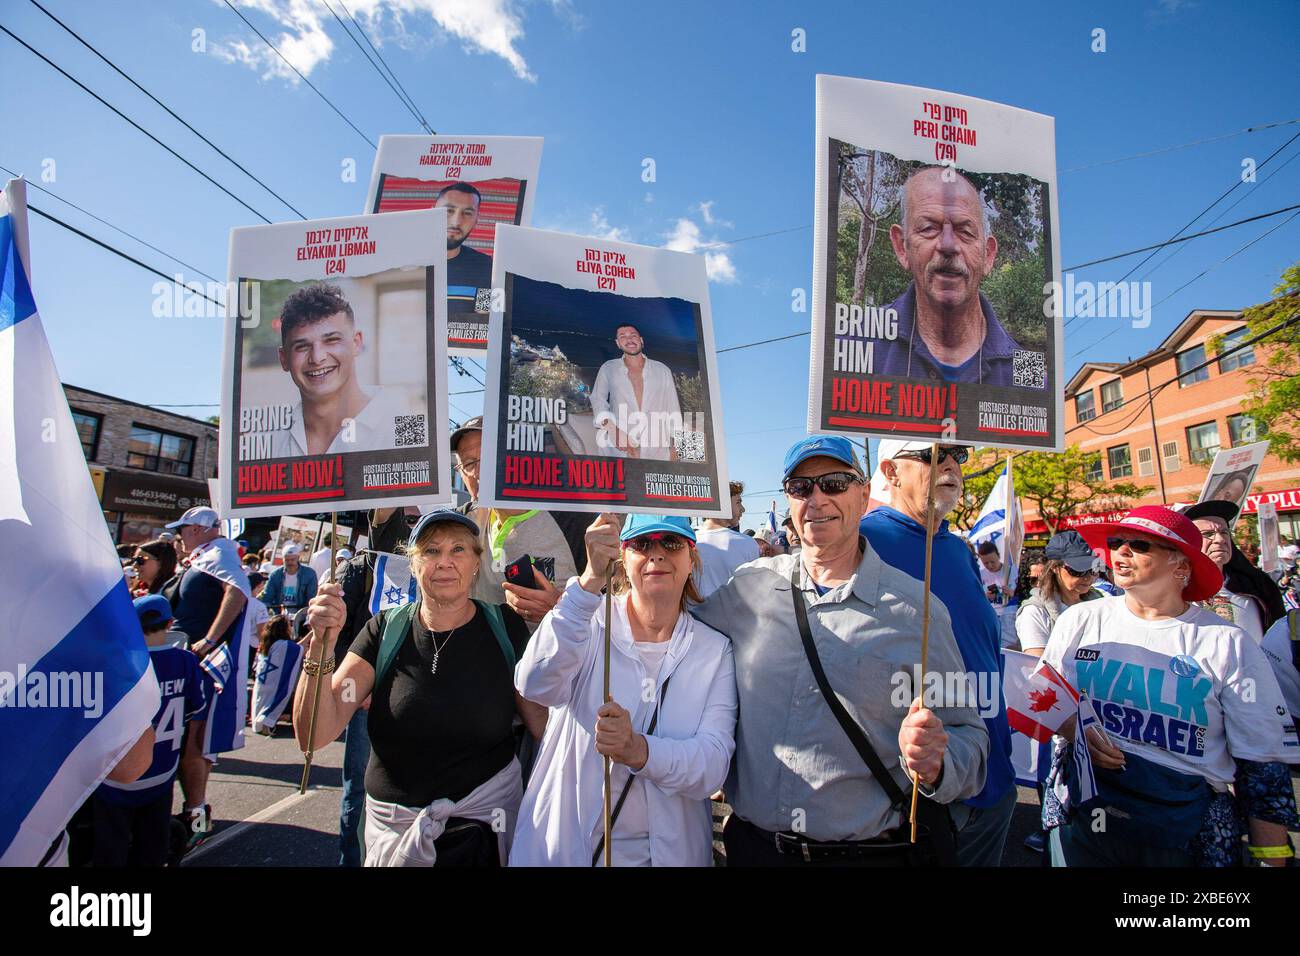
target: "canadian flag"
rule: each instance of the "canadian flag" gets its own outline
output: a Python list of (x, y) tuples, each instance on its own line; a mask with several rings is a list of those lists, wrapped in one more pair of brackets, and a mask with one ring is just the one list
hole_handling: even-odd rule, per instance
[(1078, 713), (1080, 694), (1056, 670), (1039, 658), (1028, 654), (1009, 650), (1004, 652), (1004, 693), (1009, 724), (1012, 729), (1039, 742), (1047, 742), (1066, 720)]

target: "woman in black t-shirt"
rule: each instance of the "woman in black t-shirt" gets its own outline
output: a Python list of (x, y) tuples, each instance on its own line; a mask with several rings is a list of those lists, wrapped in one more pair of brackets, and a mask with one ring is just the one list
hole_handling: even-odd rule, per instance
[[(479, 528), (468, 516), (442, 509), (421, 517), (406, 544), (420, 596), (402, 615), (395, 609), (373, 617), (357, 636), (330, 681), (322, 684), (312, 750), (336, 739), (358, 707), (369, 698), (368, 728), (372, 750), (366, 772), (366, 866), (501, 865), (522, 792), (512, 727), (516, 711), (538, 738), (546, 719), (545, 709), (520, 699), (513, 687), (513, 666), (529, 638), (525, 623), (508, 608), (479, 604), (469, 598), (480, 563)], [(322, 648), (344, 623), (344, 606), (338, 585), (323, 585), (307, 609), (311, 632), (294, 706), (295, 733), (303, 750), (309, 749), (307, 729), (317, 676), (312, 673)], [(323, 673), (334, 670), (333, 658), (326, 658)]]

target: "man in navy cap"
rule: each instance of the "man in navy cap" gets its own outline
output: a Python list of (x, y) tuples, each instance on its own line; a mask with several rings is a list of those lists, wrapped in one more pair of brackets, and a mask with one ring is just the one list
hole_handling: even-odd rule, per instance
[[(920, 656), (923, 588), (914, 577), (884, 562), (858, 532), (868, 495), (862, 469), (850, 443), (842, 437), (810, 436), (796, 443), (785, 456), (783, 485), (802, 550), (796, 555), (779, 555), (745, 564), (694, 613), (730, 638), (734, 649), (739, 705), (735, 758), (724, 791), (734, 810), (723, 833), (730, 864), (785, 866), (818, 865), (901, 866), (915, 861), (905, 824), (913, 774), (923, 795), (921, 849), (933, 859), (955, 862), (945, 804), (974, 796), (983, 787), (990, 738), (970, 702), (925, 701), (912, 671)], [(927, 669), (943, 673), (965, 671), (946, 609), (932, 606)]]

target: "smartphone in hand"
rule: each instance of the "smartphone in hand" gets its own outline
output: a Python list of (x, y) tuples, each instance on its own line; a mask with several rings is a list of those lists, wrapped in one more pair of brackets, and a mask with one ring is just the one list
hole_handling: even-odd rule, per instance
[(506, 582), (528, 589), (539, 589), (532, 560), (530, 555), (525, 554), (511, 564), (506, 567), (504, 572)]

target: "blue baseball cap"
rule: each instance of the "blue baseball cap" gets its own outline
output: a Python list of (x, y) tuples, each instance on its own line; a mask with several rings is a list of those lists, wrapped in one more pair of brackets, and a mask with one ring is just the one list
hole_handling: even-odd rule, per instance
[(429, 512), (421, 516), (410, 532), (407, 543), (407, 548), (414, 549), (419, 536), (429, 525), (444, 522), (449, 522), (459, 524), (473, 533), (476, 538), (480, 535), (480, 528), (474, 520), (453, 509), (441, 508)]
[(864, 473), (849, 439), (840, 436), (810, 435), (796, 442), (785, 454), (783, 480), (790, 477), (793, 471), (805, 460), (815, 457), (828, 457), (838, 461), (851, 468), (860, 476)]
[(160, 594), (150, 594), (135, 599), (133, 603), (140, 623), (143, 629), (149, 631), (156, 630), (172, 621), (174, 617), (169, 601)]
[(631, 539), (655, 532), (677, 534), (694, 543), (697, 538), (688, 518), (677, 516), (669, 516), (638, 514), (628, 516), (620, 535), (620, 541), (626, 542)]

